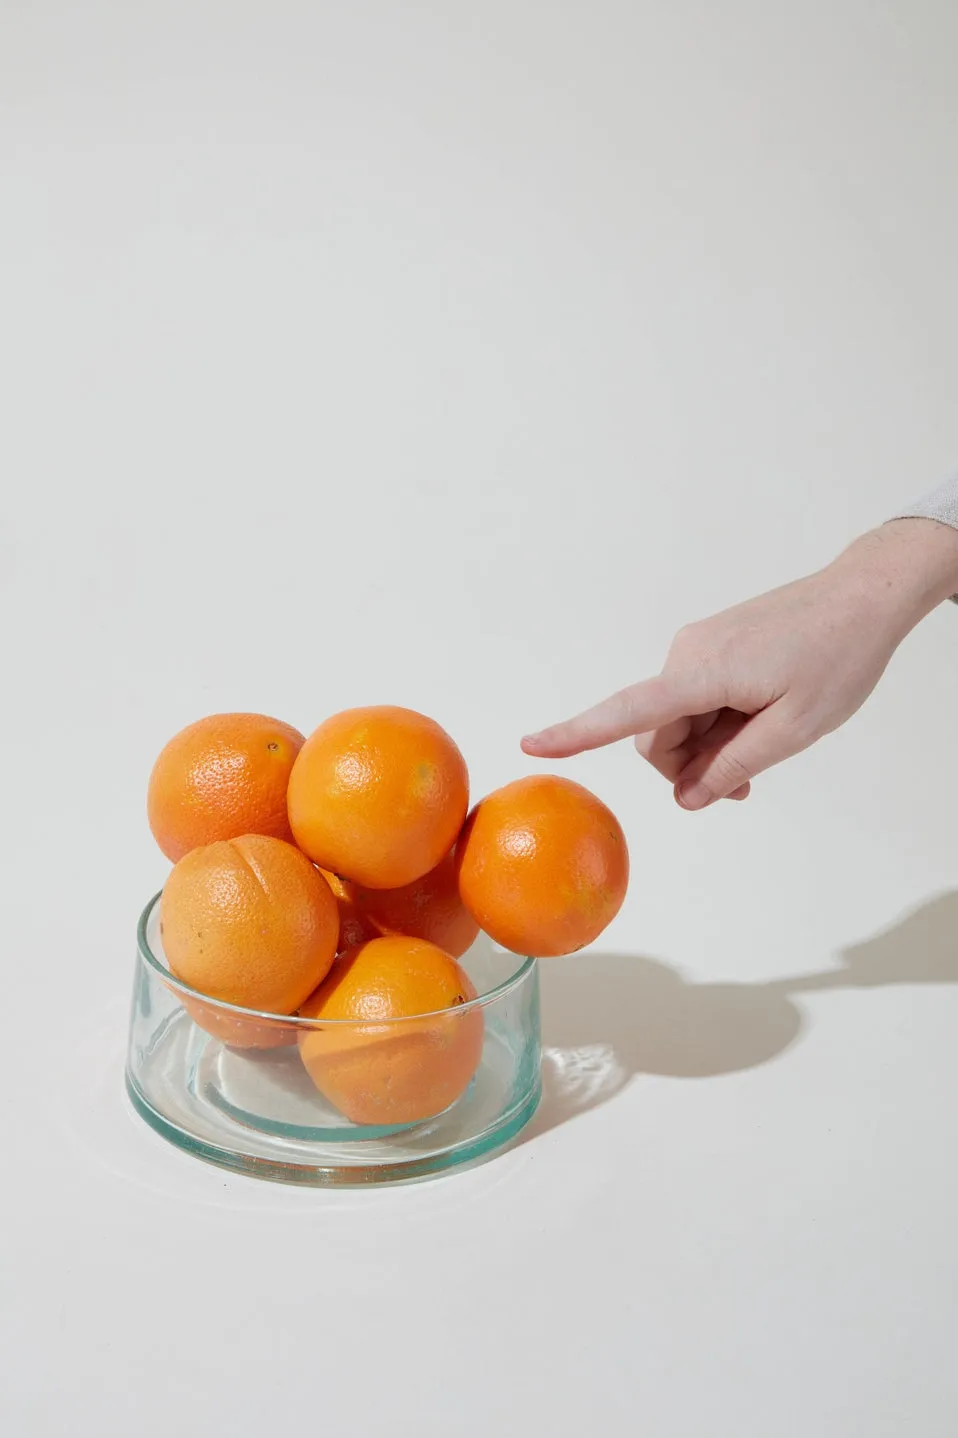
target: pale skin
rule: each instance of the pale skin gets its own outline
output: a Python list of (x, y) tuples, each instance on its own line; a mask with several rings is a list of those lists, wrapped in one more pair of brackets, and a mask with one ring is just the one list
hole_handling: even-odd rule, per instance
[(563, 758), (631, 737), (638, 752), (671, 783), (680, 806), (698, 811), (723, 798), (745, 800), (755, 777), (843, 725), (870, 696), (903, 638), (933, 609), (958, 591), (958, 531), (932, 519), (896, 520), (864, 535), (823, 570), (678, 631), (660, 674), (628, 687), (579, 715), (522, 740), (524, 752), (539, 758)]

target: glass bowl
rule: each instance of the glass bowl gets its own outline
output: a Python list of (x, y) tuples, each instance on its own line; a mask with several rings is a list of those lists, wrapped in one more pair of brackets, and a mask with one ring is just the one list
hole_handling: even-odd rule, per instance
[(495, 949), (483, 935), (460, 961), (475, 986), (478, 998), (442, 1013), (371, 1023), (278, 1017), (213, 1001), (171, 976), (159, 937), (159, 894), (140, 916), (126, 1078), (133, 1107), (159, 1134), (195, 1156), (253, 1176), (311, 1186), (360, 1186), (420, 1179), (486, 1156), (509, 1142), (532, 1117), (540, 1098), (540, 1018), (537, 962)]

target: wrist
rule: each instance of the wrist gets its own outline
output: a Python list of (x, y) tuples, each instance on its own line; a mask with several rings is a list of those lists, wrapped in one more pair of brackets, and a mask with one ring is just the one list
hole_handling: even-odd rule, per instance
[(834, 563), (835, 568), (853, 577), (864, 598), (880, 613), (899, 626), (903, 637), (932, 610), (958, 592), (958, 530), (936, 520), (923, 518), (895, 519), (855, 541)]

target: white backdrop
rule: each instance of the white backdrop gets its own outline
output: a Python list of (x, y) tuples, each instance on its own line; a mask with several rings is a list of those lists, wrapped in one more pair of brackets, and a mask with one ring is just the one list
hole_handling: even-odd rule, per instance
[(308, 730), (329, 712), (362, 701), (409, 703), (446, 723), (468, 755), (476, 794), (534, 767), (518, 737), (657, 667), (676, 626), (813, 567), (957, 464), (958, 12), (950, 0), (813, 0), (809, 3), (493, 0), (474, 6), (433, 1), (8, 0), (0, 13), (0, 580), (3, 604), (4, 1127), (0, 1413), (11, 1436), (259, 1432), (308, 1426), (365, 1435), (655, 1434), (655, 1438), (945, 1438), (958, 1421), (954, 1120), (958, 1064), (958, 886), (954, 739), (958, 699), (958, 613), (943, 608), (910, 640), (866, 711), (842, 733), (758, 783), (749, 802), (690, 817), (625, 745), (569, 763), (623, 818), (635, 862), (627, 906), (593, 952), (544, 970), (547, 1101), (526, 1142), (477, 1171), (403, 1191), (327, 1196), (236, 1180), (167, 1148), (126, 1111), (120, 1075), (136, 914), (166, 871), (144, 823), (145, 782), (156, 751), (181, 724), (216, 709), (263, 709)]

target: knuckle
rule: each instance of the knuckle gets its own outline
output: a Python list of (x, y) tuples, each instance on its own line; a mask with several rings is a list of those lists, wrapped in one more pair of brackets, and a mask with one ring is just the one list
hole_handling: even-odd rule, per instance
[(726, 657), (707, 623), (700, 621), (681, 628), (674, 638), (667, 657), (665, 672), (670, 674), (681, 673), (686, 683), (693, 686), (702, 692), (713, 691), (719, 696), (726, 691), (729, 666)]
[(698, 651), (701, 647), (701, 622), (694, 622), (682, 626), (674, 635), (669, 651), (670, 657), (676, 655), (685, 655), (692, 651)]
[(712, 776), (724, 787), (729, 786), (738, 787), (749, 782), (754, 776), (745, 761), (734, 753), (719, 752), (715, 757), (711, 766)]

